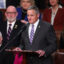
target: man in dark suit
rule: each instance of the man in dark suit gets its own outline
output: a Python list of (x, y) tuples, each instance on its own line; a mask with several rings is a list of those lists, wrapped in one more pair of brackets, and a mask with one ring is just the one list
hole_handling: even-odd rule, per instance
[[(33, 51), (37, 54), (35, 54), (31, 53), (33, 54), (28, 53), (27, 56), (27, 64), (53, 64), (51, 55), (56, 49), (56, 38), (54, 30), (52, 26), (52, 25), (49, 24), (49, 23), (39, 20), (39, 12), (37, 7), (33, 6), (29, 8), (28, 7), (27, 14), (27, 15), (29, 23), (27, 26), (26, 30), (22, 33), (21, 44), (21, 48), (25, 49), (24, 50), (28, 50)], [(21, 49), (17, 47), (15, 50), (18, 50), (23, 51), (21, 50), (20, 50)]]
[[(10, 6), (6, 9), (5, 15), (7, 19), (7, 21), (3, 22), (0, 24), (0, 31), (1, 31), (3, 38), (3, 40), (1, 44), (2, 44), (0, 48), (1, 50), (0, 50), (0, 58), (1, 58), (1, 60), (5, 61), (2, 63), (1, 64), (4, 64), (5, 63), (5, 64), (14, 64), (12, 63), (13, 58), (12, 59), (10, 58), (12, 56), (13, 57), (13, 55), (10, 55), (7, 52), (4, 52), (5, 49), (11, 49), (18, 46), (20, 42), (20, 35), (21, 33), (20, 33), (23, 29), (21, 29), (25, 25), (22, 23), (20, 21), (16, 20), (16, 18), (18, 14), (15, 7), (14, 6)], [(7, 58), (9, 58), (7, 59)], [(10, 26), (11, 25), (11, 26)], [(8, 57), (7, 56), (8, 56)], [(9, 61), (8, 61), (9, 60)]]

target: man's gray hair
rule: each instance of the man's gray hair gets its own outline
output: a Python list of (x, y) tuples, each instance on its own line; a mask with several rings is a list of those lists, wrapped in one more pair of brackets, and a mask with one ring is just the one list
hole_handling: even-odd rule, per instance
[(30, 6), (27, 10), (27, 11), (30, 10), (35, 10), (36, 14), (39, 14), (39, 10), (38, 7), (34, 6)]

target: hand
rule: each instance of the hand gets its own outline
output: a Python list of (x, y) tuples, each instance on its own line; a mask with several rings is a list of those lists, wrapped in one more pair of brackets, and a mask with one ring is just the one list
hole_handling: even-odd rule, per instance
[(45, 52), (46, 51), (40, 50), (38, 50), (35, 52), (39, 54), (39, 57), (44, 56)]
[(23, 51), (18, 47), (17, 47), (12, 50), (14, 51)]
[(21, 20), (22, 23), (27, 24), (28, 22), (24, 20)]

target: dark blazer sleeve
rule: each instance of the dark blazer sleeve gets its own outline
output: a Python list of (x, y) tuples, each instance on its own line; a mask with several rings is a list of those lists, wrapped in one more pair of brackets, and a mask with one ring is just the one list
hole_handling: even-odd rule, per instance
[(57, 48), (56, 39), (55, 33), (53, 28), (54, 27), (50, 26), (48, 32), (47, 33), (47, 37), (46, 38), (48, 42), (48, 46), (47, 46), (44, 48), (45, 54), (46, 57), (53, 53), (56, 49)]

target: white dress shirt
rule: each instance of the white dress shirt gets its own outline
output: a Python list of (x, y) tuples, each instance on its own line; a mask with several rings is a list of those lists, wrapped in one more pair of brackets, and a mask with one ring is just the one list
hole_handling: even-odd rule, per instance
[[(39, 22), (39, 18), (34, 24), (34, 35), (35, 33)], [(30, 24), (29, 27), (28, 31), (29, 37), (30, 39), (31, 28), (32, 30), (32, 24)]]
[(11, 26), (11, 30), (13, 30), (14, 25), (16, 21), (14, 21), (11, 23), (8, 21), (7, 22), (7, 34), (8, 32), (9, 24), (12, 24)]

